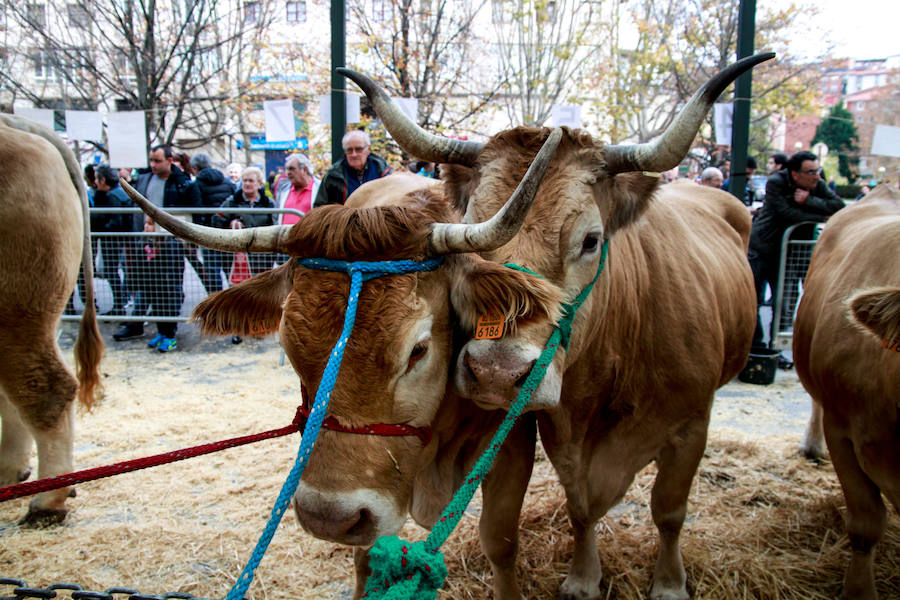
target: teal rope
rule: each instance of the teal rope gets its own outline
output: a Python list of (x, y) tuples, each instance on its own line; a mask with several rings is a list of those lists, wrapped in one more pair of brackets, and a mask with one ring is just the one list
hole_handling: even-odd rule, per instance
[(575, 313), (587, 297), (604, 268), (608, 249), (608, 239), (603, 246), (596, 276), (581, 292), (572, 303), (566, 305), (567, 309), (529, 373), (516, 399), (494, 435), (489, 445), (438, 520), (424, 542), (409, 543), (393, 535), (379, 538), (369, 552), (369, 567), (371, 571), (362, 597), (374, 600), (433, 600), (443, 585), (447, 572), (443, 556), (439, 549), (458, 523), (482, 480), (490, 470), (501, 445), (542, 380), (564, 336), (570, 334)]
[(432, 270), (441, 264), (443, 256), (421, 262), (413, 261), (348, 262), (325, 259), (302, 259), (297, 261), (304, 266), (315, 269), (346, 272), (350, 275), (351, 283), (342, 333), (331, 352), (307, 422), (303, 432), (297, 458), (273, 506), (270, 517), (246, 566), (225, 600), (241, 600), (252, 582), (255, 571), (263, 557), (279, 523), (293, 496), (317, 439), (341, 365), (346, 344), (352, 332), (363, 281), (389, 274), (393, 274)]

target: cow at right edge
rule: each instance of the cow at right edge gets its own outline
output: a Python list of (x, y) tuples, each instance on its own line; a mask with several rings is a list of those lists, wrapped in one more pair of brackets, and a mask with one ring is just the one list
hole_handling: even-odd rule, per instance
[(874, 574), (874, 548), (883, 536), (887, 518), (882, 492), (900, 512), (900, 330), (900, 192), (884, 184), (853, 205), (830, 218), (815, 246), (794, 325), (793, 344), (794, 359), (799, 378), (823, 415), (825, 440), (847, 504), (846, 524), (852, 553), (844, 578), (842, 598), (870, 600), (877, 598)]

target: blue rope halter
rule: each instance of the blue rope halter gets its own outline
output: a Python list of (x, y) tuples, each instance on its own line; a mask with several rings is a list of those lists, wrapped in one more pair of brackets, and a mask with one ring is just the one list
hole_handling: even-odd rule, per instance
[(342, 272), (350, 275), (351, 283), (343, 330), (329, 357), (307, 422), (303, 431), (296, 461), (281, 490), (272, 509), (270, 518), (246, 566), (225, 600), (241, 600), (252, 581), (255, 570), (262, 559), (278, 525), (297, 487), (321, 428), (342, 361), (344, 350), (353, 329), (362, 282), (386, 275), (430, 271), (436, 269), (444, 260), (443, 256), (421, 261), (406, 260), (392, 261), (359, 261), (353, 262), (320, 258), (297, 259), (300, 265), (312, 269)]

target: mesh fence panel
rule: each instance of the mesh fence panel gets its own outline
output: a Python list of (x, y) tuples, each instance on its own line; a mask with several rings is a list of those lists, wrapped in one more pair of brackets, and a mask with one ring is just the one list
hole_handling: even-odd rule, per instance
[(793, 323), (803, 290), (803, 286), (813, 251), (816, 243), (815, 239), (794, 239), (798, 237), (817, 238), (818, 231), (813, 223), (805, 223), (788, 229), (785, 233), (782, 248), (781, 264), (779, 274), (778, 290), (773, 303), (774, 334), (773, 347), (783, 349), (790, 349), (792, 342)]
[[(112, 321), (187, 321), (194, 307), (205, 297), (278, 265), (288, 259), (287, 255), (228, 253), (202, 248), (174, 237), (166, 231), (152, 232), (91, 233), (91, 243), (94, 260), (94, 281), (95, 301), (100, 319)], [(84, 278), (80, 271), (75, 291), (68, 302), (63, 319), (78, 320), (84, 306)], [(272, 214), (299, 213), (294, 210), (235, 209), (230, 207), (228, 212), (263, 212)], [(92, 209), (92, 213), (134, 213), (139, 210)], [(191, 213), (215, 212), (215, 209), (191, 209)]]

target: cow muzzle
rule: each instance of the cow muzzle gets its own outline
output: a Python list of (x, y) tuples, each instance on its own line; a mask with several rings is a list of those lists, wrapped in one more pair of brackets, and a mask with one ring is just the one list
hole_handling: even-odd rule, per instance
[[(541, 347), (522, 341), (521, 340), (471, 340), (463, 347), (458, 356), (454, 383), (458, 394), (471, 400), (481, 408), (488, 410), (508, 410), (517, 397), (536, 360), (542, 351)], [(533, 395), (525, 410), (537, 410), (555, 407), (559, 403), (561, 378), (558, 364), (563, 354), (558, 351)]]
[(310, 534), (321, 539), (346, 545), (361, 546), (371, 545), (378, 537), (396, 534), (400, 529), (405, 519), (405, 514), (401, 514), (390, 499), (377, 492), (370, 490), (359, 490), (341, 493), (324, 493), (313, 488), (301, 481), (294, 495), (293, 508), (300, 524)]

